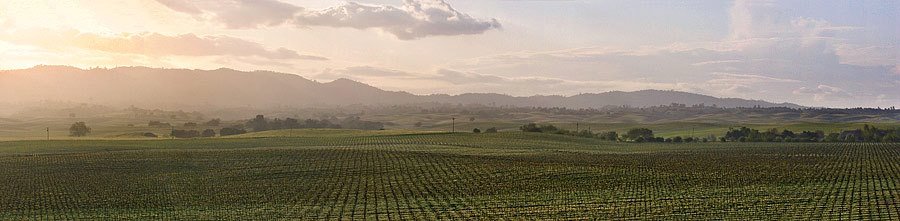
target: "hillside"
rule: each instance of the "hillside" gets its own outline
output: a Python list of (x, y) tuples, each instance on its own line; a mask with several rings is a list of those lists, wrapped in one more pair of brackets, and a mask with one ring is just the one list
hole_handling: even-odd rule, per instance
[(422, 103), (476, 104), (539, 107), (596, 108), (607, 106), (619, 106), (646, 107), (673, 103), (714, 105), (722, 107), (801, 107), (794, 104), (778, 104), (762, 101), (715, 97), (684, 92), (651, 90), (624, 92), (620, 91), (570, 96), (544, 96), (516, 97), (500, 94), (416, 95), (405, 92), (386, 91), (363, 83), (345, 79), (322, 83), (291, 74), (262, 71), (247, 72), (228, 69), (205, 70), (163, 69), (140, 67), (125, 67), (109, 69), (93, 69), (87, 70), (62, 66), (39, 66), (33, 68), (0, 72), (0, 99), (7, 103), (2, 106), (40, 103), (50, 101), (84, 103), (123, 107), (134, 106), (138, 107), (195, 110), (206, 110), (220, 108), (251, 107), (255, 108), (336, 106), (360, 104), (367, 105), (384, 105)]

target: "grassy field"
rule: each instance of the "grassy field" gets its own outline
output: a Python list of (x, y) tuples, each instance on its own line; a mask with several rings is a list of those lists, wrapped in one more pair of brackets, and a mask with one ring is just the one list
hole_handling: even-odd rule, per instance
[(511, 132), (484, 134), (399, 131), (297, 130), (250, 134), (232, 138), (180, 140), (81, 140), (0, 142), (0, 220), (42, 219), (357, 219), (398, 220), (421, 219), (603, 219), (626, 218), (653, 219), (900, 219), (900, 144), (766, 143), (627, 144), (554, 135)]

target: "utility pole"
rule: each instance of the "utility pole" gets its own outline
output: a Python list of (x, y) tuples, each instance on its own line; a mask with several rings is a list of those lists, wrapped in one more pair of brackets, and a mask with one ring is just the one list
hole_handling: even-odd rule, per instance
[(49, 142), (50, 138), (50, 128), (48, 127), (46, 129), (46, 133), (47, 139)]
[(576, 130), (574, 131), (579, 132), (579, 123), (576, 123)]
[(451, 120), (451, 133), (455, 133), (455, 118), (454, 116)]

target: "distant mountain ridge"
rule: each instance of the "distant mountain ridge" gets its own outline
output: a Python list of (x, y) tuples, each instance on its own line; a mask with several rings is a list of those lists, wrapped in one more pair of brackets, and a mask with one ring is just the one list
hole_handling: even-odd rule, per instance
[(302, 107), (360, 105), (390, 105), (424, 103), (474, 104), (533, 107), (599, 108), (609, 106), (649, 107), (676, 103), (690, 105), (701, 104), (723, 107), (782, 107), (799, 108), (803, 106), (789, 103), (778, 104), (764, 101), (732, 98), (721, 98), (685, 92), (653, 90), (626, 92), (619, 91), (582, 94), (571, 96), (540, 95), (525, 97), (520, 97), (491, 93), (469, 93), (457, 95), (416, 95), (405, 92), (386, 91), (357, 81), (341, 79), (325, 83), (316, 82), (297, 75), (265, 71), (248, 72), (222, 68), (213, 70), (164, 69), (141, 67), (126, 67), (107, 69), (82, 69), (64, 66), (39, 66), (27, 69), (0, 71), (0, 100), (10, 104), (49, 101), (81, 102), (122, 107), (132, 106), (154, 108), (173, 108), (191, 110), (215, 108), (246, 107), (262, 108), (269, 107)]

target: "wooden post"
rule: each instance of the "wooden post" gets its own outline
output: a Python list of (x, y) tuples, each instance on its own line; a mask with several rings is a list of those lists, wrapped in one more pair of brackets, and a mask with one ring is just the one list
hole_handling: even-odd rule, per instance
[(455, 133), (455, 117), (451, 119), (451, 133)]

